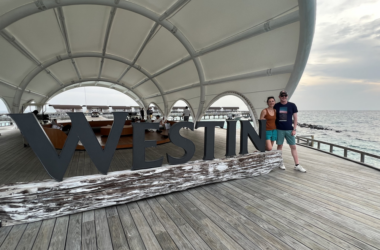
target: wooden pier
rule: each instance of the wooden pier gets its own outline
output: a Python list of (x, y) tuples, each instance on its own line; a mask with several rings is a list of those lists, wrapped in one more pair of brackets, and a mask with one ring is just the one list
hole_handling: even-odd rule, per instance
[[(0, 228), (0, 250), (23, 249), (215, 249), (380, 249), (380, 172), (321, 152), (298, 146), (300, 163), (308, 170), (305, 174), (293, 170), (293, 162), (288, 147), (284, 147), (283, 156), (287, 171), (276, 169), (268, 175), (245, 179), (218, 183), (130, 203), (32, 223)], [(21, 137), (17, 130), (2, 132), (0, 139), (0, 185), (13, 182), (50, 179), (30, 148), (23, 148)], [(85, 151), (76, 151), (65, 177), (95, 174), (98, 173)], [(117, 150), (111, 166), (111, 171), (131, 169), (132, 149)], [(203, 156), (203, 130), (199, 129), (194, 131), (186, 130), (180, 131), (184, 136), (190, 138), (196, 145), (196, 153), (192, 160), (200, 160)], [(182, 155), (182, 150), (170, 143), (147, 149), (147, 154), (152, 160), (168, 153)], [(215, 158), (223, 158), (225, 153), (225, 130), (216, 128)], [(251, 145), (250, 152), (254, 150)]]

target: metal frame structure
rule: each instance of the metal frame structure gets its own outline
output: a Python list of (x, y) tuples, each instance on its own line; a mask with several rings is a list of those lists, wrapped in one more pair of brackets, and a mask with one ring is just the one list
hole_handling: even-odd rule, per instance
[(252, 118), (255, 118), (254, 124), (255, 124), (254, 128), (258, 128), (258, 122), (257, 122), (259, 117), (257, 115), (255, 111), (254, 113), (255, 108), (249, 100), (245, 95), (238, 92), (232, 91), (227, 91), (225, 92), (220, 94), (215, 97), (207, 104), (202, 112), (202, 114), (206, 114), (205, 113), (211, 106), (214, 103), (222, 97), (231, 95), (237, 97), (242, 100), (249, 110), (249, 112)]
[(147, 106), (146, 110), (145, 110), (146, 112), (149, 108), (152, 103), (160, 112), (162, 116), (165, 116), (166, 113), (162, 113), (164, 112), (162, 110), (156, 102), (149, 102), (149, 104)]
[(11, 110), (9, 105), (7, 101), (4, 99), (0, 97), (0, 101), (2, 101), (6, 107), (8, 112), (8, 114)]
[[(181, 98), (179, 99), (172, 104), (167, 114), (165, 115), (168, 116), (169, 116), (174, 106), (178, 101), (182, 101), (186, 103), (186, 104), (189, 108), (191, 111), (192, 112), (194, 112), (194, 110), (191, 104), (184, 98)], [(193, 113), (192, 116), (194, 120), (195, 118), (195, 114)]]
[[(298, 10), (289, 10), (266, 21), (240, 33), (197, 51), (179, 29), (167, 19), (191, 0), (179, 0), (162, 15), (156, 13), (135, 3), (124, 1), (90, 0), (62, 0), (56, 1), (40, 0), (33, 3), (25, 4), (0, 16), (0, 25), (1, 35), (28, 58), (39, 66), (31, 71), (17, 88), (12, 107), (13, 112), (17, 112), (20, 108), (21, 97), (25, 92), (28, 85), (37, 74), (44, 70), (61, 86), (63, 85), (47, 68), (52, 65), (63, 60), (71, 60), (79, 80), (82, 80), (74, 59), (81, 56), (78, 54), (101, 58), (101, 64), (98, 75), (98, 80), (101, 80), (102, 71), (104, 59), (116, 60), (129, 65), (116, 82), (120, 85), (120, 81), (132, 67), (145, 74), (146, 78), (130, 88), (125, 87), (131, 92), (144, 83), (151, 80), (158, 89), (159, 94), (143, 98), (139, 97), (141, 101), (159, 96), (163, 99), (165, 114), (169, 113), (168, 104), (165, 95), (196, 87), (200, 87), (200, 98), (196, 120), (200, 118), (205, 110), (205, 86), (235, 80), (258, 77), (264, 75), (271, 75), (282, 72), (291, 73), (286, 89), (291, 97), (297, 85), (304, 70), (310, 51), (314, 32), (315, 20), (315, 0), (306, 1), (298, 0)], [(204, 70), (198, 57), (241, 41), (284, 26), (300, 20), (300, 32), (298, 49), (295, 64), (282, 67), (253, 72), (241, 75), (206, 81)], [(43, 64), (35, 58), (3, 29), (11, 24), (28, 16), (54, 8), (58, 10), (58, 22), (61, 27), (68, 55), (63, 57), (59, 55)], [(104, 38), (102, 53), (87, 52), (72, 55), (70, 48), (62, 6), (92, 4), (112, 7), (108, 22), (107, 29)], [(130, 11), (143, 16), (155, 22), (147, 37), (143, 42), (132, 62), (106, 53), (109, 36), (115, 14), (118, 8)], [(151, 75), (141, 68), (136, 62), (145, 47), (160, 26), (168, 30), (182, 45), (189, 55)], [(199, 82), (185, 87), (171, 90), (164, 92), (161, 86), (156, 82), (154, 78), (192, 59), (198, 74)], [(256, 112), (251, 110), (253, 117), (257, 117)]]
[[(114, 85), (118, 85), (126, 89), (126, 91), (122, 91), (115, 89), (113, 89), (124, 94), (128, 96), (138, 103), (140, 105), (145, 108), (146, 105), (139, 95), (130, 90), (129, 88), (114, 81), (110, 79), (105, 78), (103, 82), (113, 83)], [(47, 102), (55, 96), (67, 88), (74, 85), (79, 84), (86, 82), (93, 82), (97, 81), (97, 78), (87, 78), (76, 81), (73, 81), (60, 88), (57, 90), (55, 90), (49, 94), (49, 96), (45, 98), (42, 102), (42, 103), (46, 103)], [(132, 95), (127, 92), (131, 92), (139, 98), (137, 99)], [(70, 88), (72, 89), (82, 87), (80, 84), (78, 87)]]

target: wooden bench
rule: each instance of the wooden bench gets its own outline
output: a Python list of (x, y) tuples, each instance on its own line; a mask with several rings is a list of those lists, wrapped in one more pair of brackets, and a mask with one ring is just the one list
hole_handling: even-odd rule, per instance
[[(49, 128), (47, 127), (43, 127), (44, 130), (47, 135), (55, 148), (58, 149), (63, 149), (63, 147), (67, 138), (67, 135), (62, 131), (58, 129)], [(84, 147), (81, 145), (77, 145), (76, 150), (84, 150)]]
[[(62, 130), (56, 129), (51, 128), (51, 124), (42, 126), (45, 132), (56, 149), (63, 149), (67, 136)], [(97, 129), (101, 132), (101, 127), (106, 127), (108, 132), (104, 131), (104, 135), (108, 135), (114, 120), (107, 120), (105, 121), (89, 121), (90, 126), (94, 131)], [(132, 135), (133, 131), (130, 120), (126, 120), (122, 135)], [(158, 144), (166, 143), (169, 142), (168, 135), (167, 131), (163, 134), (166, 138), (163, 140), (159, 140)], [(97, 132), (95, 133), (98, 138), (100, 144), (104, 148), (105, 144), (104, 140), (100, 138), (102, 134)], [(126, 144), (121, 144), (116, 148), (132, 148), (131, 142)], [(84, 146), (79, 142), (75, 150), (85, 150)], [(67, 125), (71, 125), (71, 123), (66, 122), (64, 123), (58, 123), (63, 126)], [(141, 121), (145, 123), (145, 120)]]

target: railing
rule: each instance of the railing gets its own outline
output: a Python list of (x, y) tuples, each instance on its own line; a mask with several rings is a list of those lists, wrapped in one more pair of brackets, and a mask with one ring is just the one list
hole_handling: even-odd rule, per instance
[(313, 147), (314, 145), (314, 135), (303, 135), (301, 136), (297, 136), (297, 142), (298, 144), (302, 144), (302, 142), (300, 142), (300, 138), (306, 138), (304, 139), (310, 138), (313, 140), (309, 143), (310, 142), (305, 140), (304, 144), (308, 146), (309, 146)]
[[(365, 162), (365, 156), (371, 157), (380, 160), (380, 156), (347, 147), (327, 142), (314, 139), (314, 136), (310, 135), (304, 135), (302, 136), (296, 136), (297, 142), (297, 144), (311, 148), (337, 156), (354, 162), (374, 168), (379, 169), (379, 168), (369, 164)], [(354, 152), (360, 154), (360, 161), (357, 161), (353, 159), (348, 158), (348, 152)], [(337, 148), (343, 149), (343, 156), (340, 155), (333, 152), (334, 151), (334, 147)], [(321, 149), (321, 145), (325, 144), (324, 145), (329, 145), (329, 150), (327, 151)], [(317, 148), (314, 148), (314, 143), (317, 143)]]

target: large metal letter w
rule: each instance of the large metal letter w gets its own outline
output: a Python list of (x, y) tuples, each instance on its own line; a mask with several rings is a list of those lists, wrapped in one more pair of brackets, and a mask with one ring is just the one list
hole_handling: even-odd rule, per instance
[(103, 150), (83, 113), (67, 113), (70, 117), (73, 124), (63, 148), (59, 156), (51, 142), (33, 114), (10, 114), (11, 118), (15, 121), (21, 132), (28, 141), (33, 150), (50, 176), (58, 181), (62, 181), (64, 175), (67, 169), (74, 152), (80, 139), (87, 152), (98, 170), (103, 174), (107, 174), (110, 164), (118, 143), (128, 112), (118, 112), (113, 114), (114, 116), (114, 122), (105, 147)]

